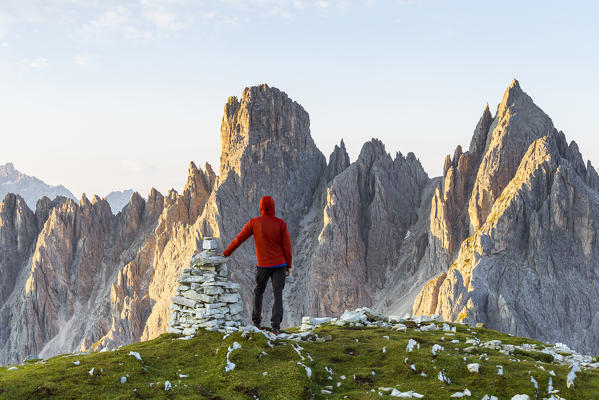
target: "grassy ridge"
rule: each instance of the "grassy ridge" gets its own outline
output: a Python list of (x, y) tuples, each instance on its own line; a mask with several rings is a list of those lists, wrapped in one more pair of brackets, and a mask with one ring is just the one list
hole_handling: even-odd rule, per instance
[[(546, 393), (549, 377), (560, 396), (567, 399), (599, 399), (599, 371), (590, 369), (577, 373), (573, 388), (566, 388), (566, 377), (570, 368), (550, 361), (544, 353), (522, 351), (509, 356), (496, 350), (477, 348), (474, 353), (465, 353), (467, 339), (478, 338), (483, 342), (497, 338), (504, 344), (540, 343), (530, 339), (514, 337), (490, 330), (470, 328), (456, 324), (457, 332), (453, 334), (441, 331), (420, 332), (412, 329), (402, 332), (380, 328), (325, 325), (316, 329), (317, 335), (332, 339), (323, 343), (309, 342), (277, 341), (272, 348), (264, 334), (253, 333), (243, 338), (240, 332), (226, 337), (217, 332), (199, 331), (191, 340), (178, 340), (176, 335), (167, 334), (153, 340), (125, 346), (115, 351), (78, 355), (65, 355), (18, 365), (16, 370), (0, 369), (0, 399), (35, 399), (54, 398), (77, 399), (196, 398), (203, 399), (370, 399), (389, 398), (389, 392), (379, 395), (379, 387), (393, 387), (403, 392), (412, 390), (423, 395), (425, 399), (448, 399), (452, 394), (468, 389), (472, 394), (472, 399), (480, 399), (486, 394), (509, 400), (514, 394), (528, 394), (531, 399), (549, 397)], [(231, 372), (225, 372), (227, 351), (237, 341), (242, 347), (230, 353), (229, 360), (237, 365)], [(405, 352), (409, 339), (416, 339), (421, 349)], [(480, 364), (480, 373), (469, 373), (466, 365), (475, 362)], [(437, 377), (442, 369), (450, 380), (450, 384), (439, 381)], [(431, 349), (435, 343), (445, 347), (434, 357)], [(497, 374), (497, 365), (503, 366), (503, 377)], [(128, 353), (139, 352), (142, 362)], [(172, 389), (165, 391), (165, 381), (172, 383)], [(538, 382), (539, 389), (535, 389), (530, 376)], [(304, 366), (311, 369), (310, 379)], [(121, 384), (121, 377), (126, 377), (126, 382)]]

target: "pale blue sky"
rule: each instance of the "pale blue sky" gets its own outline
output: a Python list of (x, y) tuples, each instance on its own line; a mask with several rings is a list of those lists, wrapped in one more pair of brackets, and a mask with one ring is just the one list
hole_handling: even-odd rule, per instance
[(493, 113), (506, 87), (515, 76), (523, 88), (568, 136), (578, 142), (584, 157), (599, 165), (599, 131), (596, 121), (599, 87), (599, 5), (595, 2), (533, 1), (389, 1), (193, 0), (0, 0), (0, 163), (12, 161), (17, 169), (53, 184), (64, 184), (76, 195), (108, 192), (131, 187), (145, 196), (152, 185), (164, 193), (172, 186), (180, 191), (186, 179), (188, 162), (210, 162), (217, 170), (220, 146), (219, 130), (223, 106), (229, 96), (240, 95), (244, 87), (265, 82), (284, 91), (310, 113), (312, 135), (326, 157), (343, 137), (353, 162), (363, 143), (373, 137), (381, 138), (390, 153), (413, 151), (431, 176), (440, 175), (444, 157), (459, 144), (467, 148), (475, 125), (487, 100)]

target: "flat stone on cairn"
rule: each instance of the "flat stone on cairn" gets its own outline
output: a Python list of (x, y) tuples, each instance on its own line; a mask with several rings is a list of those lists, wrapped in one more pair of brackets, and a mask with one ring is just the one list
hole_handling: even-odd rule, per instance
[(225, 257), (217, 255), (218, 241), (214, 238), (203, 238), (203, 252), (193, 255), (189, 268), (184, 269), (182, 274), (178, 280), (179, 286), (169, 308), (168, 332), (187, 335), (191, 335), (199, 328), (230, 333), (237, 330), (242, 324), (241, 313), (243, 309), (242, 301), (239, 293), (240, 285), (228, 279), (228, 271)]

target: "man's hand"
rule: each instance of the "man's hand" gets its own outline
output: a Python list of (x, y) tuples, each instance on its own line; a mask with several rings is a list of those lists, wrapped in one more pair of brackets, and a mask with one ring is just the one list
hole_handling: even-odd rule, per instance
[(286, 269), (286, 276), (289, 276), (290, 274), (290, 270), (291, 270), (288, 266)]

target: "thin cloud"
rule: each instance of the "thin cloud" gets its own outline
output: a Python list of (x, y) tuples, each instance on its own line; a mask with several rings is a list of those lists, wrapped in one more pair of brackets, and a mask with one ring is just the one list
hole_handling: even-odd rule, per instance
[(80, 53), (82, 54), (75, 55), (74, 58), (74, 62), (79, 65), (84, 66), (90, 64), (92, 58), (91, 54), (87, 53)]
[(106, 12), (101, 15), (97, 18), (83, 25), (83, 30), (89, 32), (93, 31), (97, 32), (116, 28), (126, 23), (129, 19), (128, 15), (128, 11), (125, 7), (119, 6), (116, 8)]
[(174, 0), (169, 1), (149, 0), (141, 0), (140, 4), (142, 8), (142, 15), (156, 28), (161, 31), (168, 32), (178, 31), (183, 29), (190, 25), (192, 20), (189, 16), (182, 20), (179, 15), (179, 8)]
[(159, 169), (153, 164), (141, 161), (135, 160), (128, 159), (130, 160), (122, 160), (120, 164), (124, 170), (130, 173), (153, 172), (157, 171)]
[(305, 7), (305, 3), (303, 1), (295, 0), (297, 1), (293, 1), (293, 7), (299, 10), (303, 10)]
[(48, 67), (49, 66), (48, 59), (44, 57), (39, 57), (31, 61), (29, 65), (33, 68), (39, 69), (43, 69)]

